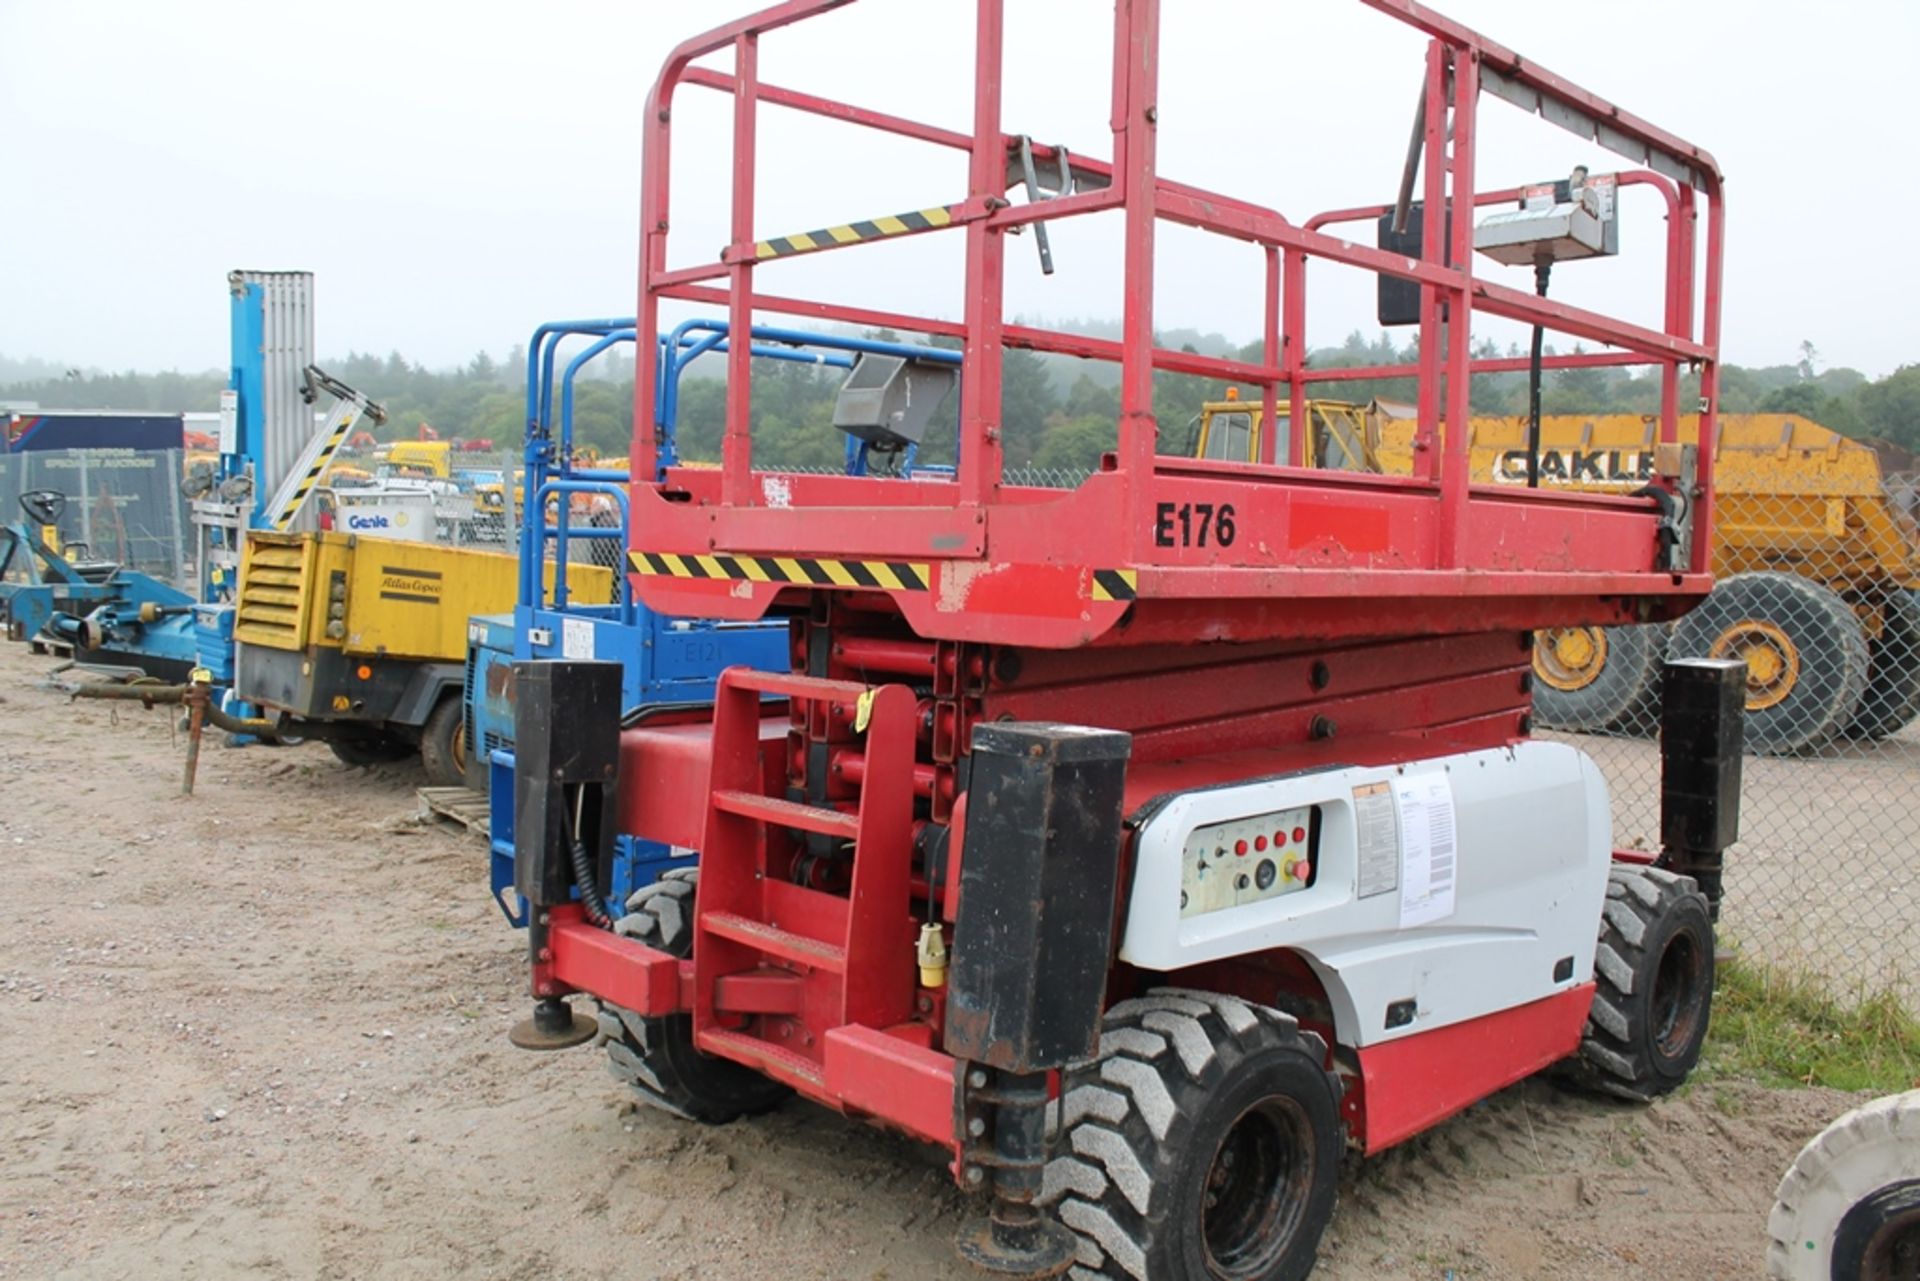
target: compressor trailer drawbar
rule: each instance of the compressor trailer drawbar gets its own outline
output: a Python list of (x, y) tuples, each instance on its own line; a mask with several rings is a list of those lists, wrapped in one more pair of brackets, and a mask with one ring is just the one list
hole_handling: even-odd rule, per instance
[[(662, 1108), (707, 1123), (765, 1110), (791, 1093), (944, 1147), (959, 1185), (991, 1195), (990, 1213), (961, 1236), (962, 1255), (1001, 1274), (1151, 1280), (1300, 1278), (1311, 1269), (1346, 1146), (1377, 1153), (1543, 1067), (1636, 1099), (1673, 1089), (1696, 1061), (1708, 1021), (1721, 858), (1737, 822), (1740, 672), (1729, 664), (1676, 665), (1667, 682), (1661, 853), (1615, 852), (1602, 779), (1578, 749), (1530, 738), (1531, 629), (1671, 620), (1709, 591), (1724, 204), (1709, 155), (1409, 0), (1363, 0), (1426, 39), (1421, 103), (1388, 249), (1350, 242), (1256, 204), (1157, 176), (1159, 3), (1121, 0), (1114, 6), (1110, 161), (1002, 129), (1002, 0), (977, 0), (972, 129), (959, 132), (760, 81), (759, 42), (841, 4), (791, 0), (680, 45), (647, 100), (638, 332), (655, 333), (668, 300), (724, 307), (736, 334), (763, 312), (933, 337), (962, 350), (953, 474), (901, 480), (755, 469), (748, 345), (730, 349), (721, 465), (656, 467), (651, 395), (636, 399), (629, 565), (637, 598), (668, 616), (790, 620), (791, 672), (725, 671), (710, 714), (622, 727), (617, 670), (594, 662), (520, 664), (516, 786), (517, 888), (530, 900), (533, 1015), (514, 1035), (533, 1048), (602, 1039), (615, 1074)], [(1473, 485), (1467, 432), (1471, 375), (1517, 364), (1470, 356), (1478, 313), (1570, 334), (1592, 348), (1538, 366), (1652, 365), (1662, 388), (1655, 476), (1631, 495)], [(1357, 375), (1418, 380), (1413, 473), (1391, 476), (1303, 466), (1303, 440), (1264, 432), (1256, 460), (1156, 456), (1152, 376), (1162, 370), (1221, 380), (1257, 394), (1266, 422), (1304, 423), (1309, 386)], [(968, 184), (949, 204), (757, 240), (755, 146), (765, 104), (966, 156)], [(1004, 483), (1000, 383), (1008, 345), (1118, 365), (1118, 448), (1072, 491)], [(1164, 221), (1241, 242), (1266, 280), (1261, 356), (1231, 361), (1154, 345), (1155, 229)], [(1116, 342), (1005, 321), (1008, 234), (1031, 229), (1051, 273), (1045, 230), (1099, 211), (1122, 222), (1123, 333)], [(791, 261), (921, 234), (964, 242), (963, 318), (957, 323), (773, 291)], [(1666, 210), (1663, 316), (1636, 324), (1478, 274), (1476, 254), (1519, 267), (1613, 254), (1616, 191), (1645, 187)], [(732, 96), (732, 215), (720, 259), (669, 267), (671, 103), (686, 86)], [(1415, 364), (1362, 371), (1307, 369), (1307, 261), (1371, 273), (1399, 290), (1420, 330)], [(1634, 167), (1525, 188), (1478, 189), (1477, 112), (1498, 102), (1537, 114)], [(923, 443), (914, 364), (850, 379), (835, 421), (877, 455)], [(699, 862), (609, 907), (599, 889), (618, 835), (697, 849)], [(1683, 370), (1698, 373), (1698, 426), (1683, 439), (1678, 399)], [(653, 388), (659, 352), (641, 344), (637, 388)]]

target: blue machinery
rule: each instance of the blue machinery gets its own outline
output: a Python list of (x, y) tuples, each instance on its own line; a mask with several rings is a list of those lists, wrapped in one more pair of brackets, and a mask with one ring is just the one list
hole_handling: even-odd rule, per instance
[[(736, 664), (785, 670), (789, 630), (784, 622), (729, 624), (661, 617), (634, 601), (626, 574), (616, 571), (620, 597), (611, 605), (575, 604), (568, 599), (566, 568), (574, 540), (610, 541), (618, 567), (628, 546), (627, 472), (573, 467), (573, 387), (580, 370), (607, 350), (638, 339), (632, 318), (559, 322), (539, 326), (529, 344), (525, 468), (519, 599), (513, 615), (475, 618), (470, 625), (465, 727), (474, 761), (485, 763), (490, 794), (490, 881), (495, 900), (515, 928), (526, 924), (526, 903), (514, 893), (513, 736), (512, 663), (532, 659), (598, 659), (622, 664), (622, 701), (632, 718), (700, 708), (711, 702), (718, 672)], [(755, 325), (750, 334), (754, 357), (852, 370), (861, 355), (901, 357), (916, 362), (958, 366), (958, 351)], [(660, 426), (659, 464), (662, 470), (679, 462), (676, 439), (681, 375), (701, 355), (727, 351), (728, 327), (723, 321), (693, 320), (660, 337), (660, 379), (655, 391), (655, 420)], [(622, 835), (606, 882), (609, 902), (618, 903), (668, 869), (691, 861), (694, 852)], [(604, 500), (617, 521), (578, 525), (571, 508), (577, 494)], [(554, 413), (555, 370), (561, 341), (582, 336), (594, 339), (560, 373), (558, 415)], [(848, 437), (846, 467), (851, 474), (865, 474), (869, 463), (868, 445)], [(555, 567), (550, 595), (541, 588), (550, 546)], [(915, 453), (910, 447), (900, 459), (902, 475), (911, 474)]]

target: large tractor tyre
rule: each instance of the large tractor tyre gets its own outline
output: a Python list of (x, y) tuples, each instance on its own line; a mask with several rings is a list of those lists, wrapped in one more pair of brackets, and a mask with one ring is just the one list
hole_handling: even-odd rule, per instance
[(412, 743), (393, 735), (379, 731), (371, 731), (364, 735), (347, 738), (327, 739), (327, 745), (337, 759), (348, 766), (358, 768), (399, 762), (413, 755), (417, 749)]
[(1307, 1276), (1333, 1209), (1343, 1140), (1338, 1114), (1339, 1088), (1325, 1068), (1325, 1045), (1284, 1014), (1227, 996), (1160, 988), (1110, 1009), (1103, 1023), (1099, 1057), (1067, 1073), (1061, 1109), (1065, 1151), (1048, 1164), (1042, 1198), (1077, 1236), (1076, 1263), (1069, 1275), (1079, 1281), (1289, 1281)]
[(1847, 737), (1877, 739), (1895, 735), (1920, 715), (1920, 599), (1912, 590), (1895, 588), (1888, 591), (1882, 604), (1883, 621), (1880, 636), (1869, 644), (1870, 668), (1867, 689), (1859, 711), (1844, 731)]
[(1621, 730), (1647, 732), (1652, 726), (1651, 710), (1658, 694), (1669, 629), (1663, 624), (1605, 627), (1594, 625), (1543, 629), (1535, 632), (1533, 652), (1533, 700), (1536, 720), (1545, 727), (1587, 733)]
[(1715, 972), (1714, 933), (1706, 900), (1691, 879), (1651, 866), (1616, 866), (1610, 873), (1595, 961), (1595, 992), (1580, 1050), (1569, 1065), (1573, 1081), (1590, 1089), (1643, 1103), (1678, 1088), (1697, 1063), (1708, 1029)]
[(1831, 589), (1795, 574), (1763, 571), (1734, 575), (1719, 582), (1705, 601), (1677, 623), (1670, 649), (1674, 657), (1707, 657), (1740, 660), (1748, 666), (1744, 744), (1751, 751), (1782, 755), (1816, 751), (1834, 739), (1857, 715), (1868, 686), (1870, 655), (1865, 633), (1851, 608)]
[[(737, 1063), (705, 1055), (695, 1048), (690, 1014), (646, 1017), (602, 1000), (598, 1018), (600, 1031), (607, 1044), (611, 1075), (632, 1087), (648, 1103), (685, 1119), (716, 1125), (770, 1110), (789, 1097), (790, 1089)], [(657, 950), (685, 959), (692, 951), (697, 868), (678, 868), (665, 872), (657, 882), (636, 891), (627, 901), (628, 913), (617, 922), (615, 931)]]
[(423, 729), (419, 747), (420, 754), (429, 783), (441, 787), (457, 787), (466, 785), (466, 749), (463, 707), (459, 693), (450, 693), (442, 697), (430, 715)]
[(1920, 1276), (1920, 1090), (1879, 1098), (1839, 1118), (1802, 1150), (1780, 1185), (1769, 1219), (1768, 1272), (1775, 1281), (1873, 1281)]

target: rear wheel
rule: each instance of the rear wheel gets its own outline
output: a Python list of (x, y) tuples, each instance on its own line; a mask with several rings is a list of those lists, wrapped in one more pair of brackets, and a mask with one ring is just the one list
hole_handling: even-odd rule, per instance
[(1111, 1009), (1103, 1022), (1099, 1058), (1070, 1072), (1063, 1086), (1062, 1120), (1068, 1153), (1049, 1162), (1043, 1197), (1078, 1238), (1074, 1278), (1125, 1281), (1283, 1281), (1308, 1276), (1333, 1207), (1342, 1142), (1336, 1084), (1324, 1067), (1325, 1046), (1284, 1014), (1227, 996), (1161, 988)]
[(1768, 1274), (1777, 1281), (1893, 1281), (1920, 1276), (1920, 1110), (1920, 1090), (1874, 1100), (1838, 1119), (1803, 1149), (1781, 1183), (1769, 1221)]
[[(611, 1075), (632, 1087), (647, 1103), (684, 1118), (710, 1124), (722, 1124), (774, 1108), (790, 1094), (788, 1088), (740, 1064), (706, 1055), (695, 1048), (690, 1014), (647, 1017), (602, 1000), (598, 1025), (606, 1041)], [(627, 902), (628, 913), (615, 925), (616, 932), (682, 960), (692, 954), (697, 868), (678, 868), (665, 872), (658, 881), (635, 892)]]
[(1637, 1101), (1647, 1101), (1678, 1088), (1697, 1063), (1708, 1029), (1714, 980), (1714, 934), (1707, 902), (1692, 880), (1652, 866), (1620, 865), (1611, 869), (1595, 960), (1596, 988), (1582, 1045), (1571, 1070), (1575, 1081), (1592, 1089)]
[(1900, 732), (1920, 714), (1920, 598), (1911, 590), (1896, 587), (1888, 590), (1881, 605), (1882, 623), (1880, 635), (1869, 644), (1870, 668), (1867, 689), (1860, 708), (1845, 732), (1848, 737), (1883, 738)]
[(1579, 732), (1599, 732), (1614, 728), (1637, 729), (1657, 694), (1668, 629), (1662, 624), (1604, 627), (1593, 625), (1545, 629), (1535, 632), (1533, 655), (1535, 714), (1541, 725)]
[(453, 787), (466, 785), (466, 749), (462, 700), (456, 692), (442, 697), (423, 728), (419, 749), (429, 783), (435, 786)]
[(1799, 575), (1769, 571), (1737, 574), (1720, 582), (1704, 602), (1677, 623), (1670, 651), (1677, 657), (1707, 657), (1738, 660), (1747, 666), (1745, 740), (1748, 750), (1776, 754), (1815, 751), (1832, 741), (1857, 715), (1868, 686), (1870, 655), (1865, 635), (1850, 606), (1834, 591)]

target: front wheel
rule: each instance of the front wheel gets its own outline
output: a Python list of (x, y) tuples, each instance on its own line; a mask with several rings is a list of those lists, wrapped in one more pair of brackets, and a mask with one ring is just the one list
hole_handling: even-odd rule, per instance
[(1572, 1068), (1574, 1081), (1598, 1091), (1643, 1103), (1678, 1088), (1697, 1063), (1708, 1031), (1715, 971), (1715, 941), (1708, 904), (1691, 879), (1652, 866), (1618, 865), (1611, 870), (1595, 958), (1595, 991), (1582, 1046)]
[(1175, 989), (1160, 989), (1112, 1008), (1103, 1021), (1099, 1057), (1069, 1073), (1063, 1087), (1062, 1121), (1068, 1153), (1049, 1162), (1043, 1198), (1077, 1237), (1076, 1276), (1128, 1281), (1293, 1281), (1311, 1272), (1320, 1238), (1332, 1214), (1343, 1139), (1338, 1113), (1339, 1088), (1324, 1066), (1325, 1045), (1280, 1012), (1223, 995)]
[(1920, 1275), (1920, 1090), (1875, 1100), (1842, 1116), (1803, 1149), (1782, 1181), (1769, 1220), (1768, 1272), (1773, 1281), (1874, 1281)]

